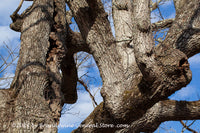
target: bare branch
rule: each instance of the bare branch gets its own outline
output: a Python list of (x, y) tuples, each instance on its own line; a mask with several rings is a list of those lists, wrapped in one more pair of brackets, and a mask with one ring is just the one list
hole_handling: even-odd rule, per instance
[(157, 9), (159, 4), (162, 0), (158, 0), (160, 1), (157, 1), (151, 5), (150, 11), (151, 10), (152, 11), (156, 9)]
[(88, 86), (84, 83), (85, 82), (79, 79), (78, 80), (78, 81), (85, 89), (89, 94), (92, 100), (97, 107), (98, 105), (94, 97), (91, 93), (89, 89), (88, 90)]
[[(5, 42), (4, 44), (4, 50), (6, 51), (6, 55), (4, 55), (0, 54), (0, 59), (3, 60), (2, 64), (0, 64), (0, 73), (3, 73), (9, 66), (13, 64), (13, 63), (18, 57), (18, 47), (20, 46), (15, 47), (17, 48), (11, 49)], [(17, 52), (16, 54), (14, 53)]]
[(157, 8), (159, 12), (159, 14), (162, 19), (163, 21), (164, 19), (164, 18), (159, 7), (159, 5)]
[(177, 48), (178, 49), (187, 55), (187, 57), (190, 57), (198, 53), (200, 53), (200, 20), (199, 22), (200, 14), (200, 1), (198, 0), (189, 1), (183, 0), (176, 0), (175, 5), (176, 3), (177, 9), (179, 6), (179, 10), (177, 13), (176, 18), (169, 31), (163, 43), (164, 44), (173, 48)]
[(193, 133), (198, 133), (198, 132), (192, 129), (188, 126), (185, 124), (187, 123), (185, 123), (181, 120), (180, 122), (184, 127), (185, 128), (189, 131), (191, 131)]
[(157, 128), (161, 123), (161, 122), (173, 120), (176, 121), (183, 120), (200, 119), (200, 101), (189, 102), (183, 101), (165, 100), (167, 101), (161, 101), (157, 103), (151, 108), (148, 110), (147, 111), (145, 115), (139, 119), (135, 121), (131, 124), (130, 128), (126, 129), (123, 129), (117, 132), (117, 133), (140, 132), (152, 132), (157, 129)]
[(61, 89), (64, 95), (64, 103), (69, 103), (71, 104), (76, 102), (77, 98), (77, 84), (78, 76), (76, 64), (74, 60), (74, 54), (81, 51), (90, 52), (89, 48), (86, 42), (82, 39), (82, 35), (80, 33), (72, 31), (68, 25), (68, 32), (66, 35), (66, 46), (68, 50), (66, 53), (66, 54), (62, 61), (61, 65), (62, 77), (62, 82)]
[(157, 31), (155, 30), (161, 29), (170, 28), (172, 25), (175, 19), (164, 19), (166, 20), (159, 21), (155, 23), (154, 23), (151, 25), (152, 29), (152, 31)]
[(17, 14), (21, 7), (24, 1), (25, 0), (21, 0), (18, 7), (17, 8), (13, 13), (11, 16), (15, 16)]
[[(133, 19), (134, 23), (137, 23), (132, 27), (134, 28), (133, 39), (135, 44), (138, 44), (133, 47), (134, 49), (137, 64), (141, 71), (143, 75), (143, 77), (141, 82), (139, 85), (141, 91), (142, 89), (144, 93), (148, 93), (148, 96), (151, 89), (152, 93), (150, 97), (153, 100), (156, 96), (160, 97), (161, 95), (166, 98), (173, 93), (179, 89), (180, 89), (184, 86), (179, 86), (185, 84), (184, 87), (185, 86), (190, 82), (191, 78), (191, 71), (187, 68), (189, 68), (189, 64), (187, 62), (187, 58), (183, 53), (178, 50), (174, 49), (170, 49), (166, 47), (158, 46), (157, 48), (159, 49), (154, 49), (151, 31), (150, 28), (150, 20), (149, 16), (150, 13), (148, 9), (148, 4), (149, 3), (144, 0), (135, 0), (137, 1), (136, 5), (133, 9), (134, 18)], [(185, 74), (177, 75), (176, 71), (179, 69), (181, 64), (181, 70), (179, 71), (184, 71)], [(180, 78), (180, 80), (176, 80), (175, 83), (172, 78), (172, 75)], [(144, 13), (138, 12), (139, 9), (145, 9)], [(173, 69), (168, 70), (171, 65)], [(147, 86), (147, 81), (149, 84), (149, 86)], [(172, 86), (171, 82), (174, 82)], [(165, 85), (161, 83), (166, 83)], [(151, 88), (150, 90), (146, 88)], [(182, 82), (183, 83), (178, 83), (178, 82)], [(149, 60), (149, 62), (146, 61)], [(169, 60), (171, 61), (166, 61)], [(161, 66), (162, 63), (162, 68)], [(170, 90), (168, 89), (171, 88)]]
[[(78, 69), (82, 69), (81, 68), (80, 66), (86, 62), (89, 61), (87, 60), (91, 58), (91, 55), (90, 54), (86, 54), (86, 55), (81, 54), (81, 60), (80, 58), (81, 62), (77, 63), (79, 62), (77, 61), (76, 60), (76, 65)], [(76, 59), (78, 60), (78, 58)], [(84, 65), (84, 67), (85, 67), (85, 66)]]

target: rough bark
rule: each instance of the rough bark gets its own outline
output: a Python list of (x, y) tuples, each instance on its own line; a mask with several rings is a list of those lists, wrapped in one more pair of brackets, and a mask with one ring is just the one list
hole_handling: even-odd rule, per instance
[(37, 132), (41, 131), (46, 132), (56, 132), (57, 129), (55, 127), (49, 128), (45, 127), (43, 128), (38, 125), (43, 124), (55, 124), (59, 120), (54, 120), (55, 115), (51, 110), (45, 96), (45, 90), (50, 87), (49, 84), (49, 80), (48, 75), (46, 71), (46, 57), (50, 43), (49, 42), (49, 36), (51, 31), (53, 16), (54, 7), (53, 0), (49, 1), (35, 1), (32, 7), (29, 12), (28, 16), (24, 19), (21, 30), (21, 43), (20, 56), (17, 67), (16, 74), (11, 87), (12, 91), (11, 99), (13, 100), (12, 107), (14, 118), (12, 118), (12, 122), (9, 129), (8, 127), (8, 132), (30, 132), (34, 131)]
[(152, 132), (156, 130), (160, 124), (162, 122), (172, 120), (170, 121), (189, 120), (194, 120), (199, 119), (199, 114), (200, 116), (199, 109), (200, 111), (199, 105), (200, 107), (200, 101), (196, 101), (192, 102), (183, 101), (165, 100), (167, 101), (161, 101), (157, 103), (151, 108), (148, 110), (147, 111), (145, 115), (139, 119), (133, 122), (129, 128), (117, 131), (116, 133), (124, 133), (141, 132)]
[[(62, 78), (60, 74), (60, 65), (66, 52), (66, 46), (65, 41), (67, 32), (65, 4), (65, 0), (38, 0), (33, 2), (33, 5), (29, 9), (24, 12), (23, 20), (19, 29), (21, 32), (21, 42), (20, 55), (14, 79), (12, 83), (11, 87), (8, 91), (9, 93), (7, 99), (3, 96), (2, 105), (9, 115), (6, 115), (4, 111), (1, 110), (1, 116), (3, 115), (2, 120), (7, 120), (1, 128), (5, 132), (34, 132), (53, 133), (57, 132), (57, 127), (61, 113), (62, 106), (64, 101), (63, 95), (61, 91), (61, 86)], [(1, 95), (7, 95), (8, 95), (5, 90), (1, 90)], [(13, 24), (16, 22), (14, 20)]]
[[(107, 14), (105, 12), (103, 8), (103, 6), (100, 0), (96, 1), (81, 1), (73, 0), (75, 1), (70, 1), (68, 4), (71, 9), (81, 32), (83, 38), (89, 46), (90, 50), (94, 57), (100, 70), (101, 75), (105, 86), (102, 93), (105, 96), (103, 97), (111, 100), (106, 100), (111, 107), (109, 107), (110, 109), (114, 108), (114, 110), (117, 109), (119, 110), (120, 104), (116, 104), (119, 98), (121, 92), (119, 90), (125, 87), (119, 86), (122, 84), (117, 84), (122, 81), (118, 79), (123, 79), (123, 75), (120, 74), (121, 68), (122, 67), (120, 62), (121, 60), (115, 47), (114, 40), (114, 38), (112, 34), (109, 22), (107, 18)], [(116, 95), (111, 96), (105, 95), (110, 93), (109, 91), (114, 91), (112, 92), (111, 93)], [(112, 66), (117, 66), (115, 67), (110, 67)], [(109, 93), (107, 93), (108, 90)], [(114, 89), (109, 89), (112, 88)]]
[(167, 19), (165, 20), (156, 22), (156, 23), (151, 24), (152, 31), (160, 30), (163, 29), (170, 28), (172, 25), (174, 21), (174, 19)]
[[(77, 69), (73, 57), (74, 53), (81, 51), (85, 51), (92, 54), (100, 71), (103, 83), (103, 87), (101, 91), (104, 101), (81, 123), (89, 126), (82, 126), (72, 132), (83, 133), (92, 132), (94, 133), (109, 132), (151, 132), (155, 130), (161, 122), (171, 120), (194, 119), (200, 119), (199, 110), (199, 101), (193, 102), (181, 102), (166, 100), (169, 96), (189, 83), (191, 79), (191, 73), (187, 59), (192, 56), (200, 52), (199, 29), (200, 29), (199, 14), (200, 3), (199, 0), (194, 0), (189, 2), (178, 0), (174, 0), (177, 12), (175, 20), (167, 20), (153, 24), (150, 21), (150, 11), (158, 7), (157, 3), (150, 5), (150, 1), (142, 0), (113, 0), (112, 7), (115, 32), (115, 37), (113, 36), (107, 14), (104, 10), (101, 0), (68, 0), (66, 1), (71, 10), (72, 14), (68, 14), (73, 16), (79, 27), (80, 33), (73, 32), (69, 27), (71, 16), (66, 17), (65, 4), (65, 0), (39, 0), (33, 2), (33, 6), (24, 12), (25, 16), (21, 16), (20, 19), (14, 19), (10, 27), (17, 31), (21, 31), (21, 43), (20, 56), (17, 67), (16, 74), (11, 87), (10, 91), (0, 90), (2, 112), (1, 113), (2, 121), (9, 120), (1, 130), (9, 132), (57, 132), (56, 127), (47, 128), (38, 125), (45, 124), (56, 125), (59, 121), (61, 108), (64, 103), (75, 103), (77, 99), (77, 92), (76, 88), (77, 76)], [(154, 30), (171, 27), (165, 40), (160, 44), (154, 47), (153, 33)], [(37, 126), (18, 128), (19, 127), (9, 128), (10, 125), (18, 125), (24, 123), (33, 124)], [(130, 128), (117, 127), (118, 124), (130, 124)], [(108, 124), (106, 128), (100, 124)], [(4, 112), (4, 107), (9, 112)], [(11, 114), (9, 118), (7, 113)], [(59, 73), (61, 68), (62, 74)]]
[(11, 124), (7, 121), (11, 121), (9, 120), (14, 116), (9, 113), (11, 113), (10, 106), (6, 103), (9, 101), (10, 97), (9, 90), (0, 90), (0, 115), (1, 119), (0, 121), (0, 125), (1, 129), (0, 127), (0, 132), (6, 132), (10, 125)]
[[(134, 73), (126, 77), (126, 69), (123, 68), (128, 65), (127, 60), (120, 60), (111, 67), (115, 70), (120, 69), (120, 71), (115, 71), (114, 76), (110, 71), (108, 76), (104, 76), (104, 72), (108, 72), (102, 62), (99, 63), (98, 59), (99, 55), (94, 53), (94, 57), (98, 62), (104, 84), (101, 92), (104, 99), (104, 101), (101, 106), (96, 107), (103, 111), (94, 111), (82, 124), (108, 123), (111, 122), (115, 124), (118, 123), (129, 123), (132, 121), (136, 120), (144, 115), (146, 111), (159, 101), (165, 99), (176, 91), (187, 85), (191, 79), (191, 71), (189, 70), (189, 66), (186, 55), (177, 49), (170, 48), (170, 46), (165, 45), (154, 48), (154, 44), (152, 35), (152, 31), (150, 21), (150, 7), (148, 2), (139, 0), (133, 1), (132, 22), (130, 20), (127, 16), (129, 9), (128, 3), (126, 6), (126, 1), (123, 1), (123, 5), (120, 6), (118, 3), (113, 6), (119, 10), (118, 12), (113, 8), (115, 28), (116, 32), (116, 41), (114, 42), (116, 46), (116, 53), (118, 53), (121, 58), (127, 58), (127, 56), (123, 54), (123, 50), (127, 53), (127, 46), (131, 46), (131, 42), (133, 39), (133, 46), (131, 51), (135, 51), (133, 55), (135, 55), (137, 64), (142, 74), (142, 78), (137, 77), (140, 72)], [(84, 40), (93, 40), (93, 37), (98, 38), (98, 32), (87, 26), (89, 25), (101, 27), (102, 23), (91, 23), (86, 16), (87, 12), (83, 14), (78, 13), (79, 10), (88, 7), (91, 12), (95, 12), (91, 6), (98, 5), (98, 1), (86, 1), (82, 6), (76, 6), (79, 4), (70, 1), (69, 5), (75, 16), (75, 18), (79, 26), (81, 33), (85, 35), (85, 31), (91, 30), (86, 33), (94, 32), (95, 35), (91, 36), (86, 36)], [(105, 132), (109, 130), (105, 129), (89, 128), (81, 127), (73, 132)], [(127, 21), (126, 25), (121, 22), (120, 25), (126, 27), (120, 32), (120, 27), (117, 21), (125, 19)], [(126, 15), (120, 17), (124, 19), (115, 19), (115, 11), (116, 15), (126, 13)], [(91, 49), (95, 49), (95, 43), (88, 43)], [(110, 79), (110, 75), (112, 75), (113, 84), (107, 83)], [(128, 62), (132, 62), (134, 68), (134, 56)], [(125, 83), (129, 79), (134, 86)], [(98, 45), (102, 44), (102, 47), (106, 45), (100, 40)], [(128, 26), (132, 27), (133, 22), (133, 29), (129, 30), (126, 30)], [(124, 49), (121, 48), (124, 41), (125, 43), (126, 41)], [(113, 77), (117, 76), (123, 83)], [(87, 22), (87, 25), (82, 25), (82, 22)], [(104, 118), (111, 115), (110, 119)], [(97, 52), (101, 52), (99, 48)], [(100, 27), (99, 32), (102, 30)], [(127, 31), (126, 34), (123, 30)], [(122, 41), (118, 40), (119, 37)], [(93, 118), (94, 116), (99, 119)], [(99, 12), (100, 15), (103, 12)], [(109, 54), (110, 57), (113, 54)], [(128, 70), (129, 73), (132, 70)], [(121, 75), (125, 75), (122, 78)], [(113, 87), (107, 87), (111, 85)], [(113, 130), (117, 130), (114, 127)], [(132, 36), (127, 36), (132, 34)], [(87, 6), (83, 7), (83, 5)]]
[(200, 52), (200, 8), (200, 3), (198, 0), (190, 1), (189, 2), (184, 0), (176, 0), (175, 3), (176, 10), (177, 12), (176, 16), (175, 21), (170, 29), (164, 42), (162, 42), (166, 45), (170, 45), (170, 47), (178, 49), (184, 53), (188, 56), (188, 58)]

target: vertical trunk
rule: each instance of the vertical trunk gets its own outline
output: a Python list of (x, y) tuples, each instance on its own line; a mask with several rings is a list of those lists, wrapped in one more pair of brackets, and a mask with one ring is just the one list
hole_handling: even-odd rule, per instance
[[(21, 45), (19, 61), (18, 62), (15, 77), (12, 83), (9, 95), (10, 97), (9, 99), (7, 98), (5, 103), (0, 105), (10, 111), (9, 115), (13, 117), (8, 117), (4, 115), (3, 111), (1, 111), (1, 115), (3, 115), (9, 120), (4, 123), (4, 132), (34, 132), (53, 133), (57, 132), (57, 127), (59, 120), (64, 98), (61, 89), (61, 84), (62, 78), (60, 74), (60, 64), (63, 58), (66, 51), (65, 44), (66, 35), (67, 31), (66, 27), (65, 8), (65, 0), (38, 0), (33, 2), (33, 4), (24, 17), (23, 23), (21, 29)], [(5, 96), (6, 94), (1, 91), (0, 94)]]
[(13, 117), (13, 116), (11, 113), (10, 115), (11, 111), (11, 110), (8, 104), (6, 103), (8, 102), (10, 98), (9, 91), (7, 90), (0, 90), (0, 119), (1, 117), (0, 122), (0, 132), (6, 132), (10, 125), (8, 121), (11, 120), (9, 119)]
[(54, 120), (53, 115), (49, 107), (49, 105), (45, 98), (45, 91), (50, 87), (48, 75), (46, 71), (46, 58), (48, 50), (50, 45), (49, 41), (49, 37), (51, 30), (53, 17), (54, 7), (53, 0), (40, 0), (34, 2), (29, 14), (24, 20), (21, 30), (21, 43), (20, 56), (17, 67), (15, 79), (13, 83), (13, 93), (12, 98), (14, 102), (13, 105), (13, 111), (14, 117), (11, 124), (12, 128), (8, 129), (8, 132), (55, 132), (57, 131), (56, 127), (48, 128), (41, 126), (44, 124), (56, 125), (57, 120)]

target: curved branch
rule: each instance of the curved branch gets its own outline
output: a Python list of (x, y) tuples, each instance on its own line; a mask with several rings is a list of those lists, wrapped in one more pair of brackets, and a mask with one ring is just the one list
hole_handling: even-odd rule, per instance
[(163, 43), (164, 45), (169, 46), (172, 48), (176, 48), (183, 52), (184, 53), (189, 57), (190, 57), (198, 53), (200, 53), (200, 20), (199, 22), (200, 14), (200, 1), (198, 0), (189, 1), (185, 0), (175, 0), (175, 4), (177, 12), (177, 14), (175, 20), (166, 37), (166, 38)]
[(148, 110), (147, 111), (145, 115), (139, 119), (133, 122), (129, 128), (127, 129), (123, 129), (115, 133), (123, 133), (136, 132), (134, 133), (141, 132), (152, 132), (157, 129), (157, 128), (161, 123), (162, 122), (167, 121), (171, 121), (171, 120), (175, 121), (196, 119), (200, 119), (200, 101), (196, 101), (192, 102), (183, 101), (165, 100), (167, 101), (161, 101), (157, 103), (151, 108)]
[[(76, 0), (72, 0), (74, 1), (69, 1), (68, 4), (73, 13), (75, 19), (78, 25), (83, 38), (89, 46), (89, 47), (98, 67), (102, 78), (105, 82), (104, 81), (104, 86), (101, 91), (102, 96), (103, 96), (106, 103), (105, 104), (112, 112), (112, 114), (117, 114), (118, 116), (122, 116), (117, 113), (122, 111), (121, 109), (122, 107), (119, 108), (121, 102), (123, 102), (122, 97), (123, 88), (122, 84), (119, 84), (125, 76), (119, 73), (124, 73), (125, 70), (123, 69), (121, 61), (121, 58), (116, 49), (114, 38), (111, 29), (110, 24), (107, 17), (108, 16), (104, 9), (103, 5), (101, 1), (102, 0), (81, 0), (83, 1)], [(126, 81), (129, 75), (127, 73), (127, 76)], [(121, 97), (120, 99), (115, 98), (117, 97)], [(129, 82), (130, 86), (133, 84)], [(117, 103), (118, 104), (113, 104), (113, 103)]]
[[(77, 5), (84, 4), (74, 0), (69, 5), (75, 15), (76, 20), (80, 26), (81, 33), (85, 35), (83, 37), (89, 45), (92, 50), (96, 61), (98, 61), (100, 70), (104, 83), (103, 88), (101, 92), (104, 98), (103, 109), (97, 113), (95, 111), (82, 123), (87, 124), (94, 124), (100, 122), (108, 123), (110, 120), (104, 117), (98, 120), (94, 117), (100, 117), (102, 114), (110, 116), (115, 120), (115, 123), (120, 122), (125, 123), (139, 119), (147, 110), (160, 100), (166, 99), (166, 98), (177, 90), (188, 84), (191, 79), (191, 76), (186, 56), (178, 50), (169, 49), (167, 47), (160, 49), (153, 50), (153, 39), (151, 30), (149, 4), (144, 0), (135, 0), (135, 2), (133, 21), (134, 25), (133, 30), (134, 50), (137, 63), (143, 75), (142, 81), (138, 73), (130, 74), (135, 76), (131, 77), (122, 76), (122, 74), (126, 75), (118, 57), (118, 53), (113, 46), (106, 45), (109, 41), (106, 35), (105, 30), (108, 31), (104, 26), (105, 22), (103, 20), (102, 14), (94, 16), (93, 12), (101, 11), (98, 6), (96, 10), (94, 10), (95, 5), (92, 1), (89, 8), (86, 3), (77, 9)], [(131, 82), (133, 78), (137, 78), (139, 82), (132, 84)], [(77, 130), (85, 131), (86, 127), (82, 127)], [(130, 80), (129, 83), (121, 82), (124, 80)], [(90, 131), (96, 131), (99, 129), (92, 129)], [(86, 15), (91, 14), (91, 19)], [(89, 11), (84, 14), (82, 13), (85, 11)], [(138, 12), (142, 9), (145, 11)], [(109, 48), (113, 48), (111, 52)]]
[[(166, 47), (161, 46), (157, 46), (157, 49), (154, 49), (154, 43), (152, 34), (150, 26), (151, 26), (150, 21), (149, 3), (144, 0), (135, 0), (135, 6), (133, 9), (133, 22), (135, 23), (133, 27), (134, 32), (133, 30), (134, 49), (136, 61), (143, 75), (143, 77), (139, 85), (140, 91), (149, 97), (151, 100), (163, 98), (166, 98), (173, 93), (189, 83), (191, 79), (191, 72), (189, 69), (189, 65), (187, 61), (187, 57), (183, 53), (178, 50)], [(143, 9), (143, 11), (139, 12), (140, 9)], [(178, 70), (181, 73), (177, 73)], [(173, 78), (176, 77), (176, 80)]]
[(61, 89), (64, 95), (64, 98), (63, 102), (66, 103), (72, 104), (76, 102), (77, 100), (77, 88), (78, 75), (75, 60), (74, 62), (74, 57), (73, 57), (75, 53), (82, 51), (90, 53), (90, 51), (89, 47), (85, 41), (85, 40), (82, 39), (82, 35), (81, 34), (77, 32), (73, 32), (67, 24), (68, 33), (67, 31), (66, 38), (66, 43), (65, 43), (68, 50), (67, 51), (65, 54), (65, 56), (63, 59), (61, 63), (62, 79)]
[(11, 18), (13, 22), (10, 24), (10, 28), (15, 31), (20, 32), (21, 32), (21, 28), (24, 20), (24, 16), (28, 14), (29, 12), (30, 14), (29, 10), (30, 10), (32, 6), (31, 6), (25, 10), (22, 14), (19, 15), (18, 12), (20, 9), (24, 1), (27, 1), (25, 0), (21, 0), (19, 5), (17, 9), (14, 11), (12, 15), (10, 15)]

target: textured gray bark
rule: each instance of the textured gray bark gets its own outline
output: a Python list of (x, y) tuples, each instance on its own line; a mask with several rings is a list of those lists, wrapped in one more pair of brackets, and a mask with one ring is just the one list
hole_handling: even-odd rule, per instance
[[(189, 70), (189, 66), (186, 55), (177, 49), (171, 48), (173, 43), (161, 45), (161, 44), (154, 48), (154, 43), (152, 35), (152, 31), (150, 21), (150, 15), (149, 2), (142, 0), (134, 0), (132, 4), (130, 1), (113, 1), (113, 15), (116, 39), (110, 47), (112, 47), (112, 52), (116, 50), (115, 57), (112, 57), (111, 51), (108, 56), (104, 49), (103, 52), (106, 57), (101, 56), (101, 50), (98, 45), (102, 44), (101, 47), (106, 46), (106, 41), (111, 42), (104, 37), (102, 40), (96, 40), (96, 42), (89, 42), (98, 37), (98, 33), (106, 31), (102, 28), (99, 28), (98, 31), (88, 26), (92, 25), (94, 28), (97, 24), (98, 28), (102, 26), (102, 22), (98, 23), (97, 20), (91, 23), (87, 16), (90, 12), (90, 17), (94, 11), (95, 13), (94, 7), (101, 8), (100, 1), (91, 1), (79, 2), (74, 0), (68, 3), (71, 10), (74, 11), (74, 16), (82, 34), (93, 32), (93, 36), (83, 36), (91, 49), (95, 49), (94, 57), (97, 62), (104, 84), (101, 93), (104, 98), (104, 102), (81, 124), (110, 123), (129, 123), (133, 121), (139, 120), (142, 116), (146, 114), (146, 111), (159, 101), (165, 99), (176, 91), (187, 85), (191, 79), (191, 71)], [(113, 130), (81, 127), (73, 132), (113, 132)], [(111, 60), (115, 65), (109, 64), (110, 68), (108, 70), (105, 63), (101, 62), (97, 59), (102, 58), (109, 62), (107, 56), (118, 59), (120, 60)], [(153, 123), (152, 124), (152, 130), (147, 125), (138, 131), (151, 131), (155, 130)], [(168, 27), (168, 24), (165, 28), (173, 26), (173, 20)], [(87, 23), (84, 26), (81, 22)], [(85, 11), (80, 9), (90, 9)], [(155, 123), (155, 127), (160, 124)], [(85, 13), (79, 13), (80, 10)], [(196, 0), (194, 3), (198, 5)], [(163, 28), (161, 24), (161, 26), (157, 28)], [(132, 127), (130, 131), (134, 131)], [(101, 11), (99, 14), (103, 14)], [(102, 37), (105, 34), (101, 34)], [(111, 46), (115, 45), (115, 47)]]
[[(92, 54), (98, 66), (103, 83), (103, 87), (101, 93), (103, 97), (103, 101), (81, 124), (89, 124), (126, 124), (130, 125), (126, 130), (118, 127), (102, 128), (80, 127), (72, 132), (83, 133), (88, 133), (117, 132), (121, 133), (130, 132), (152, 132), (159, 126), (161, 122), (172, 120), (193, 119), (200, 119), (199, 110), (200, 110), (199, 101), (193, 102), (166, 100), (169, 96), (189, 83), (192, 77), (188, 62), (188, 58), (200, 52), (199, 28), (200, 30), (199, 12), (200, 4), (199, 0), (194, 0), (189, 2), (178, 0), (174, 0), (177, 13), (176, 18), (163, 21), (151, 24), (150, 19), (150, 11), (158, 7), (157, 2), (150, 6), (150, 1), (142, 0), (112, 0), (112, 9), (115, 32), (115, 37), (113, 36), (107, 14), (104, 10), (101, 0), (36, 0), (31, 7), (27, 10), (17, 19), (15, 13), (11, 29), (21, 32), (21, 44), (20, 55), (14, 80), (10, 89), (0, 91), (1, 123), (5, 122), (1, 131), (8, 132), (57, 132), (57, 127), (46, 128), (47, 126), (41, 127), (40, 124), (45, 124), (58, 125), (61, 108), (64, 103), (75, 103), (77, 99), (76, 83), (78, 79), (76, 65), (73, 59), (73, 55), (77, 52), (84, 51)], [(170, 28), (166, 38), (162, 43), (155, 46), (152, 31), (165, 28)], [(80, 30), (80, 33), (73, 32), (69, 27), (71, 15), (75, 18)], [(13, 125), (22, 124), (25, 123), (38, 125), (30, 128), (9, 128)], [(71, 11), (66, 18), (65, 3), (67, 3)], [(60, 68), (62, 71), (62, 76), (60, 73)]]
[[(53, 133), (57, 132), (57, 127), (59, 120), (63, 102), (65, 98), (61, 91), (61, 76), (59, 71), (61, 62), (66, 50), (65, 42), (67, 30), (66, 25), (65, 12), (65, 1), (59, 0), (38, 0), (33, 2), (33, 5), (21, 15), (20, 20), (22, 22), (17, 30), (21, 32), (21, 43), (20, 54), (14, 79), (11, 86), (10, 90), (1, 90), (1, 95), (5, 95), (1, 97), (2, 106), (1, 113), (4, 126), (1, 126), (1, 131), (6, 132), (36, 132)], [(10, 25), (16, 25), (17, 20)]]

